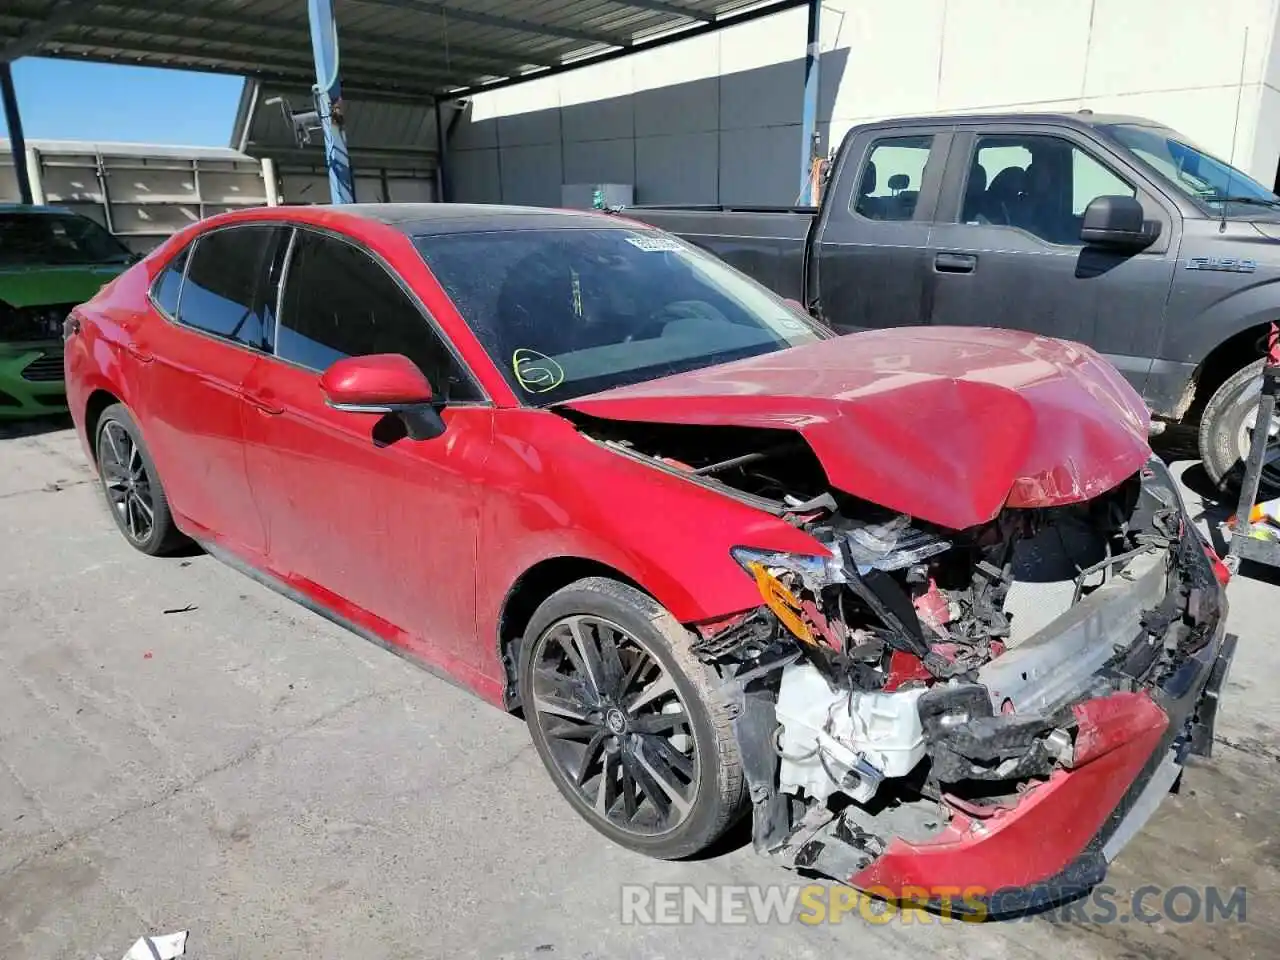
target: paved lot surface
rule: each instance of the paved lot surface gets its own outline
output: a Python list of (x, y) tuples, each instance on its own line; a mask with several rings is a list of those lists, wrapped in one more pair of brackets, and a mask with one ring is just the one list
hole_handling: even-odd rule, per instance
[[(60, 427), (39, 433), (0, 433), (0, 958), (118, 958), (139, 934), (191, 929), (188, 956), (205, 960), (245, 958), (537, 957), (758, 957), (1129, 958), (1280, 957), (1280, 922), (1273, 913), (1280, 884), (1280, 585), (1244, 575), (1231, 584), (1232, 628), (1242, 637), (1212, 760), (1198, 764), (1112, 868), (1118, 915), (1128, 915), (1128, 895), (1143, 884), (1248, 887), (1246, 922), (1105, 924), (1038, 918), (999, 925), (871, 924), (850, 915), (841, 924), (639, 927), (620, 925), (622, 883), (783, 884), (794, 879), (740, 848), (691, 864), (651, 862), (607, 843), (569, 811), (547, 779), (518, 721), (310, 614), (205, 556), (155, 561), (133, 552), (113, 529), (71, 431)], [(1194, 490), (1198, 466), (1185, 475)]]

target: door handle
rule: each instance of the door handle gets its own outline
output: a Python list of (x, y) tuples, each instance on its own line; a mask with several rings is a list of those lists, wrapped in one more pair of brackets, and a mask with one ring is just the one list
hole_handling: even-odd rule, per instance
[(154, 356), (134, 341), (127, 341), (124, 346), (127, 352), (134, 358), (140, 362), (145, 363), (149, 363), (154, 360)]
[(266, 399), (245, 391), (241, 391), (240, 394), (245, 401), (256, 408), (262, 413), (268, 415), (278, 415), (284, 412), (283, 407), (276, 405), (273, 401)]
[(935, 257), (935, 268), (937, 272), (965, 274), (974, 272), (977, 264), (977, 259), (976, 255), (949, 253), (938, 253)]

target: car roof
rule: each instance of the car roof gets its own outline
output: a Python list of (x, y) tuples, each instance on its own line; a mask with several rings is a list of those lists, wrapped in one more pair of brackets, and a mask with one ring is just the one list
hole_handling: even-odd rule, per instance
[(506, 205), (452, 203), (356, 203), (330, 208), (343, 214), (384, 223), (411, 236), (542, 229), (582, 229), (619, 227), (645, 229), (652, 228), (604, 212)]
[(951, 124), (1013, 124), (1046, 123), (1087, 128), (1117, 124), (1127, 124), (1163, 128), (1164, 125), (1143, 117), (1128, 115), (1074, 111), (1051, 112), (1047, 111), (1031, 113), (992, 113), (948, 114), (887, 119), (882, 121), (870, 122), (866, 126), (935, 126)]

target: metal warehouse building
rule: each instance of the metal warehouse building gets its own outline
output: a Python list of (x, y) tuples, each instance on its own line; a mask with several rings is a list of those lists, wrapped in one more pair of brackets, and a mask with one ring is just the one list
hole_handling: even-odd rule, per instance
[[(818, 123), (823, 149), (836, 147), (850, 126), (870, 119), (954, 111), (1092, 110), (1145, 116), (1167, 124), (1270, 186), (1276, 179), (1280, 148), (1280, 54), (1277, 5), (1271, 0), (1222, 0), (1209, 6), (1176, 0), (822, 0), (820, 19), (821, 66)], [(632, 185), (636, 203), (792, 204), (798, 193), (802, 150), (801, 111), (807, 18), (803, 7), (619, 60), (475, 96), (450, 142), (457, 200), (560, 204), (563, 184), (599, 182)]]

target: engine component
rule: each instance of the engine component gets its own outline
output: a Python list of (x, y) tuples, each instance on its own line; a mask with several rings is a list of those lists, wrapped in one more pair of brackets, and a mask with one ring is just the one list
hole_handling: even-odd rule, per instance
[(925, 691), (924, 686), (891, 693), (834, 690), (816, 666), (804, 661), (791, 664), (782, 673), (776, 711), (780, 727), (777, 742), (780, 757), (779, 788), (784, 792), (825, 800), (832, 792), (841, 792), (864, 804), (874, 796), (883, 779), (907, 776), (927, 752), (916, 702)]

